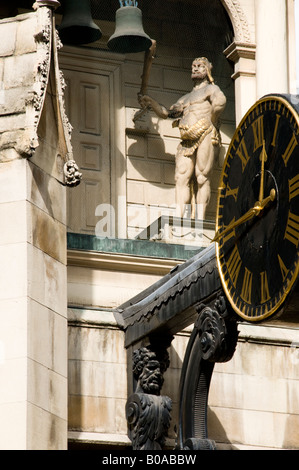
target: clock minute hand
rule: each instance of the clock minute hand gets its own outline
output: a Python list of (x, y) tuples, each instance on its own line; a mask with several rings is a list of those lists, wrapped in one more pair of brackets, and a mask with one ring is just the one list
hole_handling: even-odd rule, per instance
[(267, 162), (267, 154), (265, 148), (265, 142), (263, 139), (263, 146), (262, 151), (260, 156), (261, 164), (261, 177), (260, 188), (259, 197), (259, 201), (262, 201), (264, 197), (264, 164), (266, 160)]
[(269, 203), (270, 202), (275, 200), (276, 194), (275, 189), (272, 189), (269, 196), (265, 198), (261, 201), (257, 201), (254, 206), (255, 207), (250, 208), (247, 212), (236, 221), (230, 224), (223, 230), (222, 231), (218, 230), (214, 237), (212, 241), (218, 242), (220, 238), (222, 238), (224, 235), (238, 226), (246, 222), (252, 218), (258, 215)]

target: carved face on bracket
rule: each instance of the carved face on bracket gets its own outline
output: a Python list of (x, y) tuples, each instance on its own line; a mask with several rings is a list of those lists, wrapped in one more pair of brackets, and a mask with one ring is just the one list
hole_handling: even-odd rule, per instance
[(154, 394), (159, 392), (162, 386), (163, 382), (163, 377), (160, 369), (160, 365), (159, 361), (153, 359), (146, 362), (141, 373), (139, 377), (139, 382), (141, 387), (145, 392)]
[(134, 351), (133, 356), (133, 371), (135, 377), (138, 382), (136, 392), (140, 392), (153, 394), (158, 395), (162, 387), (164, 379), (163, 378), (163, 373), (167, 368), (163, 361), (161, 363), (157, 358), (156, 353), (152, 351), (147, 347), (143, 347), (139, 349)]

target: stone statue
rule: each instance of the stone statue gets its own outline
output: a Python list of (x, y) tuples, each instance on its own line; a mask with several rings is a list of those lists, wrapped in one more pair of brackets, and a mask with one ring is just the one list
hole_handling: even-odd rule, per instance
[(133, 352), (133, 373), (137, 384), (135, 393), (130, 396), (126, 404), (126, 413), (129, 430), (129, 436), (132, 442), (132, 446), (134, 450), (160, 450), (163, 448), (170, 424), (171, 418), (170, 413), (172, 406), (172, 402), (169, 397), (160, 395), (161, 388), (163, 384), (163, 374), (168, 367), (169, 363), (169, 359), (167, 351), (154, 351), (149, 347), (143, 347)]
[(194, 59), (192, 66), (192, 72), (191, 77), (194, 84), (192, 91), (182, 97), (168, 110), (148, 95), (139, 95), (138, 99), (141, 106), (153, 110), (157, 116), (165, 119), (170, 118), (175, 119), (172, 127), (179, 127), (182, 140), (177, 149), (175, 174), (177, 215), (183, 217), (186, 204), (191, 204), (192, 210), (191, 217), (195, 219), (195, 203), (198, 209), (197, 218), (204, 219), (211, 192), (209, 175), (212, 168), (216, 152), (220, 149), (221, 142), (219, 128), (220, 124), (219, 119), (226, 105), (226, 97), (217, 85), (215, 85), (211, 74), (212, 64), (204, 57)]

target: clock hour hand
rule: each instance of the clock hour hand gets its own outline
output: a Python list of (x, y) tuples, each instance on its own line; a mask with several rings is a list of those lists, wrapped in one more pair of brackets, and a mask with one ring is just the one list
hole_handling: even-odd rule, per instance
[(260, 209), (254, 206), (254, 207), (250, 209), (242, 216), (236, 221), (233, 222), (227, 226), (222, 230), (218, 230), (214, 237), (212, 241), (217, 242), (225, 235), (232, 230), (238, 226), (246, 222), (255, 216), (260, 212)]
[(275, 189), (272, 189), (269, 196), (265, 198), (261, 201), (257, 201), (253, 207), (249, 209), (246, 213), (237, 220), (228, 225), (224, 230), (218, 230), (214, 237), (212, 241), (217, 242), (226, 234), (238, 226), (248, 221), (252, 218), (258, 215), (269, 203), (269, 202), (274, 201), (275, 197), (276, 197), (276, 193)]

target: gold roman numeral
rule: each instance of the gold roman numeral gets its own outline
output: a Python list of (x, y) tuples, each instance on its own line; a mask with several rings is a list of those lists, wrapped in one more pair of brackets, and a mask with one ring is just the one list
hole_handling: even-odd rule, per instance
[(264, 138), (263, 116), (264, 115), (262, 115), (252, 123), (252, 127), (254, 139), (254, 151), (260, 147), (262, 146)]
[(242, 165), (242, 172), (244, 172), (244, 170), (249, 160), (249, 156), (248, 153), (244, 139), (242, 139), (238, 148), (236, 151), (236, 153), (239, 157), (241, 161)]
[(239, 191), (239, 187), (233, 189), (232, 190), (228, 184), (227, 183), (226, 196), (232, 196), (235, 200), (236, 202), (237, 198), (238, 192)]
[(273, 137), (271, 144), (273, 146), (277, 145), (276, 144), (277, 132), (278, 128), (279, 120), (281, 116), (278, 114), (276, 114), (276, 121), (274, 130)]
[(252, 272), (250, 271), (245, 267), (245, 271), (242, 288), (241, 295), (241, 297), (246, 303), (251, 304), (252, 283)]
[(285, 280), (287, 276), (289, 271), (286, 267), (281, 258), (278, 254), (277, 257), (278, 255), (278, 260), (280, 267), (281, 272), (283, 281), (285, 281)]
[(287, 225), (285, 232), (284, 238), (287, 239), (296, 246), (296, 249), (298, 247), (299, 239), (299, 216), (294, 214), (289, 211)]
[(265, 303), (266, 302), (270, 299), (270, 295), (269, 291), (267, 275), (266, 271), (264, 271), (260, 273), (261, 281), (261, 303)]
[(238, 278), (242, 262), (239, 253), (237, 246), (235, 246), (227, 262), (227, 269), (231, 280), (234, 286), (235, 287), (236, 287), (236, 283)]
[(297, 139), (295, 133), (293, 133), (293, 135), (289, 142), (284, 154), (282, 155), (283, 161), (284, 159), (285, 166), (287, 166), (289, 158), (290, 158), (295, 148), (298, 144)]
[(296, 175), (296, 176), (289, 180), (289, 201), (295, 197), (299, 194), (299, 174)]

